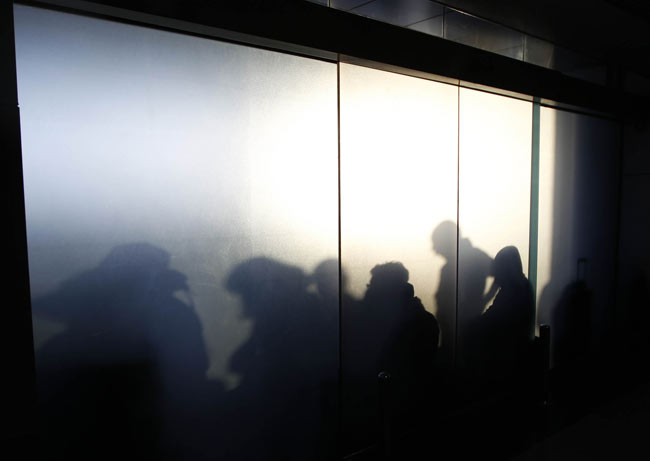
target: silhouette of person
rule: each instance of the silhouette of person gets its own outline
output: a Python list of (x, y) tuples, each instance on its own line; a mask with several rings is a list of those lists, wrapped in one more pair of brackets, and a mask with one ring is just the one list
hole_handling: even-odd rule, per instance
[[(298, 268), (268, 258), (261, 257), (248, 260), (236, 266), (225, 281), (227, 289), (241, 296), (244, 317), (253, 320), (251, 336), (231, 357), (230, 368), (243, 376), (240, 385), (226, 396), (231, 406), (229, 423), (230, 429), (228, 441), (232, 453), (225, 453), (229, 459), (318, 459), (326, 455), (328, 448), (323, 446), (324, 423), (327, 419), (322, 404), (323, 389), (336, 373), (336, 336), (332, 337), (336, 332), (331, 320), (336, 318), (331, 311), (332, 306), (322, 304), (334, 298), (335, 285), (321, 277), (318, 296), (308, 292), (309, 278)], [(333, 353), (324, 354), (324, 349), (333, 348)]]
[(551, 323), (554, 327), (553, 332), (555, 339), (552, 350), (555, 361), (555, 367), (568, 367), (575, 368), (582, 360), (586, 359), (590, 347), (591, 315), (591, 293), (586, 284), (582, 279), (569, 284), (563, 291), (552, 313)]
[(475, 338), (479, 343), (476, 350), (480, 352), (478, 360), (484, 376), (499, 379), (509, 377), (523, 369), (526, 360), (530, 357), (531, 347), (534, 336), (535, 307), (532, 288), (523, 272), (521, 259), (517, 248), (513, 246), (506, 246), (498, 252), (494, 260), (494, 286), (498, 288), (498, 292), (492, 304), (482, 315), (476, 325)]
[[(352, 321), (350, 333), (359, 346), (356, 350), (344, 351), (344, 370), (351, 381), (349, 391), (352, 396), (347, 398), (356, 406), (357, 412), (350, 415), (355, 421), (359, 446), (372, 441), (376, 436), (378, 417), (378, 407), (377, 376), (381, 371), (391, 374), (391, 411), (401, 427), (416, 425), (428, 412), (439, 332), (438, 324), (434, 316), (425, 310), (419, 298), (414, 296), (414, 287), (408, 282), (409, 273), (399, 261), (376, 265), (371, 271), (371, 281)], [(346, 360), (348, 352), (351, 356)]]
[(498, 291), (491, 305), (474, 323), (472, 328), (470, 368), (474, 382), (479, 411), (475, 413), (467, 436), (471, 436), (482, 452), (472, 454), (497, 459), (505, 459), (525, 441), (530, 419), (533, 415), (532, 396), (533, 345), (535, 310), (532, 288), (522, 269), (521, 259), (516, 246), (506, 246), (495, 255), (493, 267), (494, 281), (493, 288)]
[(174, 459), (200, 442), (194, 411), (201, 404), (205, 405), (205, 374), (208, 364), (199, 320), (192, 308), (172, 296), (178, 290), (188, 291), (185, 275), (169, 268), (170, 256), (166, 251), (144, 242), (116, 246), (97, 267), (62, 283), (55, 292), (34, 301), (34, 313), (65, 323), (65, 331), (48, 342), (37, 353), (39, 393), (46, 427), (46, 457), (73, 459), (111, 459), (115, 457), (130, 459), (154, 456), (164, 459)]
[(435, 301), (437, 308), (436, 316), (440, 327), (440, 345), (438, 353), (438, 362), (441, 367), (448, 368), (452, 366), (453, 362), (454, 345), (456, 333), (456, 270), (457, 250), (456, 246), (458, 230), (456, 224), (450, 221), (445, 221), (438, 225), (432, 235), (433, 251), (447, 260), (441, 270), (438, 288), (435, 294)]
[(338, 448), (339, 394), (339, 383), (338, 379), (339, 363), (339, 295), (344, 306), (350, 306), (353, 301), (347, 292), (347, 280), (345, 274), (341, 269), (339, 286), (339, 259), (327, 259), (318, 264), (312, 274), (311, 278), (315, 284), (320, 311), (317, 329), (311, 332), (318, 333), (317, 342), (318, 350), (314, 353), (313, 361), (319, 363), (322, 378), (321, 387), (321, 397), (320, 401), (322, 417), (321, 441), (320, 446), (324, 447), (322, 458), (327, 459), (332, 459), (336, 457)]
[[(482, 314), (486, 304), (494, 294), (494, 288), (485, 294), (487, 279), (492, 273), (492, 259), (480, 249), (473, 247), (469, 239), (461, 237), (458, 227), (453, 221), (444, 221), (437, 226), (432, 235), (433, 250), (445, 259), (446, 263), (441, 270), (439, 287), (435, 295), (437, 310), (436, 317), (440, 323), (441, 339), (439, 361), (443, 367), (451, 366), (454, 355), (459, 366), (464, 367), (468, 365), (468, 357), (472, 352), (468, 349), (471, 342), (471, 325)], [(457, 274), (457, 256), (461, 258), (461, 265)], [(459, 298), (456, 306), (456, 294)]]
[[(313, 307), (314, 312), (310, 319), (316, 327), (319, 334), (319, 347), (321, 351), (315, 359), (322, 362), (321, 366), (323, 370), (335, 373), (338, 368), (339, 338), (339, 264), (337, 259), (328, 259), (318, 264), (310, 277), (316, 288), (316, 296), (317, 304)], [(344, 274), (341, 274), (342, 289), (343, 291), (346, 283)], [(337, 376), (333, 375), (329, 377), (335, 380)], [(342, 298), (349, 296), (343, 292)]]

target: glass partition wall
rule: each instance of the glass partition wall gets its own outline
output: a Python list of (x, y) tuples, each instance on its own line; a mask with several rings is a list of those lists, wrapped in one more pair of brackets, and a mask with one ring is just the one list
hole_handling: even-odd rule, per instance
[[(487, 454), (503, 430), (516, 437), (528, 429), (536, 323), (548, 323), (572, 338), (593, 335), (576, 346), (558, 340), (553, 347), (556, 361), (589, 347), (606, 327), (613, 271), (614, 239), (617, 127), (610, 121), (543, 107), (538, 119), (532, 102), (350, 64), (334, 63), (137, 26), (23, 6), (14, 7), (31, 291), (43, 459), (115, 458), (206, 459), (329, 459), (370, 450), (401, 450), (398, 439), (419, 440), (435, 451), (451, 445), (458, 456)], [(585, 291), (598, 291), (593, 306), (562, 296), (563, 290)], [(536, 276), (537, 294), (527, 279), (530, 253)], [(462, 412), (468, 407), (481, 408), (479, 419)], [(530, 196), (539, 181), (539, 208)]]
[[(450, 366), (454, 351), (455, 305), (455, 233), (442, 246), (432, 241), (434, 229), (456, 220), (458, 155), (458, 87), (427, 80), (350, 65), (340, 64), (341, 210), (342, 330), (342, 407), (344, 443), (350, 452), (368, 446), (382, 434), (377, 422), (390, 405), (395, 426), (403, 428), (424, 425), (432, 413), (434, 402), (442, 398), (435, 378), (437, 366)], [(387, 373), (390, 402), (382, 402), (378, 374)]]
[(46, 456), (79, 459), (115, 459), (124, 456), (143, 459), (310, 459), (334, 449), (337, 416), (338, 316), (337, 67), (331, 63), (141, 27), (26, 7), (16, 6), (15, 15), (29, 254), (38, 386)]

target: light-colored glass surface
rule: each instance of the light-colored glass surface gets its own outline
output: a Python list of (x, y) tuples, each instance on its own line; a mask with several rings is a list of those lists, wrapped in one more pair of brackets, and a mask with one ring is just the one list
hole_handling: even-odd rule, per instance
[(525, 272), (527, 272), (528, 260), (532, 118), (532, 103), (479, 91), (461, 88), (460, 92), (459, 193), (459, 214), (461, 233), (471, 239), (476, 246), (493, 256), (505, 245), (515, 245), (519, 251)]
[(430, 312), (437, 314), (438, 308), (434, 297), (439, 287), (440, 271), (447, 261), (432, 250), (432, 231), (443, 221), (456, 219), (457, 135), (457, 87), (421, 79), (341, 63), (341, 228), (342, 264), (349, 280), (349, 290), (356, 298), (363, 295), (370, 277), (370, 271), (375, 265), (391, 261), (400, 261), (408, 269), (415, 292)]
[(455, 300), (455, 235), (434, 249), (431, 233), (442, 223), (454, 221), (456, 217), (457, 167), (457, 87), (412, 77), (352, 65), (340, 64), (341, 261), (344, 279), (342, 302), (342, 430), (344, 451), (353, 452), (372, 444), (379, 424), (377, 375), (381, 372), (391, 374), (392, 409), (396, 423), (403, 428), (420, 427), (430, 420), (433, 400), (446, 398), (434, 376), (436, 366), (451, 364), (454, 340)]
[(458, 252), (458, 341), (462, 343), (469, 340), (467, 329), (490, 305), (495, 292), (489, 292), (493, 281), (492, 260), (501, 249), (507, 246), (515, 246), (520, 254), (524, 274), (528, 273), (532, 116), (532, 103), (469, 89), (460, 88), (459, 112), (459, 220), (460, 236)]
[[(224, 400), (266, 379), (247, 354), (265, 348), (265, 322), (273, 320), (273, 312), (256, 312), (250, 304), (269, 302), (267, 309), (288, 307), (273, 304), (272, 296), (288, 296), (298, 312), (277, 312), (277, 327), (289, 345), (292, 333), (304, 326), (313, 337), (328, 337), (336, 356), (337, 331), (317, 332), (312, 321), (320, 304), (309, 301), (324, 296), (315, 267), (337, 256), (337, 77), (335, 64), (178, 34), (17, 5), (15, 9), (16, 43), (31, 287), (38, 369), (53, 366), (51, 350), (63, 341), (105, 333), (101, 325), (93, 321), (89, 312), (96, 313), (109, 331), (115, 320), (113, 302), (140, 309), (146, 296), (163, 294), (141, 284), (130, 288), (111, 279), (115, 267), (128, 275), (130, 270), (158, 279), (171, 278), (163, 287), (166, 303), (195, 326), (191, 340), (198, 345), (191, 354), (207, 356), (205, 365), (199, 365), (200, 378), (222, 387)], [(138, 323), (141, 338), (159, 335), (157, 322), (172, 322), (172, 317)], [(285, 377), (281, 358), (267, 350), (267, 366), (280, 366), (274, 373)], [(292, 378), (300, 386), (317, 386), (294, 368)], [(111, 358), (107, 361), (138, 360), (127, 352)], [(332, 326), (337, 324), (337, 305), (329, 306)], [(337, 298), (338, 284), (331, 283), (326, 294)], [(247, 402), (250, 408), (266, 411), (262, 403)], [(90, 352), (88, 361), (100, 360)], [(280, 392), (292, 393), (290, 384)], [(163, 324), (174, 332), (174, 324)]]
[(539, 242), (537, 290), (539, 323), (551, 324), (552, 351), (555, 364), (575, 359), (577, 354), (585, 353), (596, 338), (600, 338), (611, 319), (608, 309), (613, 304), (613, 294), (617, 211), (618, 165), (616, 155), (618, 144), (618, 128), (613, 122), (597, 118), (549, 108), (541, 108), (540, 132)]

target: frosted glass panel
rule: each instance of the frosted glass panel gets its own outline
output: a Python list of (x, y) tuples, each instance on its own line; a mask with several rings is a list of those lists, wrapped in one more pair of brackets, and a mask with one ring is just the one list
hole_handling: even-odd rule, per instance
[[(363, 438), (364, 433), (374, 442), (371, 432), (377, 429), (377, 374), (381, 371), (391, 372), (395, 414), (403, 428), (416, 423), (414, 404), (419, 401), (421, 413), (426, 409), (425, 397), (436, 396), (437, 389), (431, 379), (440, 329), (444, 356), (449, 361), (453, 350), (455, 307), (455, 233), (435, 247), (432, 241), (432, 233), (440, 224), (456, 220), (457, 162), (457, 106), (458, 88), (435, 82), (341, 63), (341, 261), (346, 284), (343, 299), (343, 383), (346, 394), (345, 423), (351, 425), (354, 437)], [(441, 322), (438, 328), (433, 314)]]
[(605, 339), (606, 330), (614, 324), (610, 308), (615, 300), (613, 295), (618, 192), (618, 126), (610, 121), (548, 108), (541, 108), (540, 135), (539, 241), (537, 290), (539, 322), (551, 324), (552, 356), (555, 366), (572, 366)]
[(48, 456), (92, 459), (116, 457), (124, 450), (143, 450), (142, 458), (313, 459), (335, 444), (338, 324), (337, 77), (334, 64), (167, 32), (20, 6), (15, 7), (16, 41), (30, 271), (39, 391)]
[[(491, 359), (485, 357), (490, 346), (500, 343), (500, 351), (506, 350), (504, 330), (513, 330), (511, 341), (524, 340), (532, 334), (533, 312), (532, 289), (527, 286), (529, 232), (532, 118), (532, 103), (468, 89), (460, 89), (459, 166), (459, 216), (460, 238), (458, 248), (458, 339), (459, 343), (458, 364), (481, 374), (490, 373), (489, 367), (508, 367), (494, 351)], [(514, 360), (514, 357), (503, 357), (504, 362)]]

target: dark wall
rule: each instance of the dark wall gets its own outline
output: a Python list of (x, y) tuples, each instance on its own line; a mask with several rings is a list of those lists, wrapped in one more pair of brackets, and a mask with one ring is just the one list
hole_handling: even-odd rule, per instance
[(617, 323), (633, 369), (643, 376), (648, 375), (644, 364), (646, 355), (650, 348), (650, 341), (646, 330), (650, 321), (650, 210), (648, 203), (650, 196), (650, 125), (647, 120), (639, 119), (625, 123), (624, 130), (623, 159), (621, 181), (618, 300)]
[(6, 445), (22, 445), (30, 430), (34, 398), (33, 382), (34, 370), (27, 258), (22, 167), (20, 144), (19, 111), (17, 99), (12, 4), (4, 1), (0, 9), (0, 93), (0, 145), (2, 149), (1, 185), (2, 207), (2, 239), (5, 249), (4, 253), (2, 285), (4, 297), (0, 336), (2, 371), (1, 404), (3, 408), (0, 427), (7, 428), (0, 434), (0, 439), (7, 440)]

